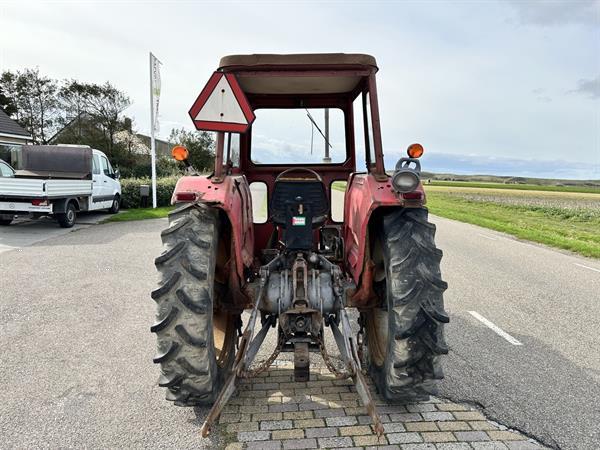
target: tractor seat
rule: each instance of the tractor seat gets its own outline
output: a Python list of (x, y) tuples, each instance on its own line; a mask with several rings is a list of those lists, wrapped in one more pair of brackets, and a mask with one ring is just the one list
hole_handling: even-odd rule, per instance
[[(329, 214), (329, 203), (325, 186), (320, 176), (314, 170), (303, 168), (291, 168), (279, 174), (275, 181), (272, 197), (269, 207), (271, 220), (281, 227), (286, 228), (289, 216), (304, 216), (311, 221), (313, 229), (319, 227), (325, 223)], [(291, 172), (305, 172), (307, 173), (291, 174)], [(302, 212), (298, 211), (302, 204)]]

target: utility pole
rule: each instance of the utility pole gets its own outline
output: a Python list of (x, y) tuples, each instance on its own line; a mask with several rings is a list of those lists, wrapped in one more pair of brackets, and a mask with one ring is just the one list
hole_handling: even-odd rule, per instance
[(329, 140), (329, 108), (325, 108), (324, 112), (325, 116), (324, 115), (325, 123), (325, 154), (323, 160), (324, 163), (331, 163), (331, 159), (329, 153), (329, 145), (330, 147)]

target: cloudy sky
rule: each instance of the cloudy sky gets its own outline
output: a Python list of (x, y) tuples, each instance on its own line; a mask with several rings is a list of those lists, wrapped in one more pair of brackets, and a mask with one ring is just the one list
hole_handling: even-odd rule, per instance
[(134, 117), (139, 131), (149, 130), (148, 50), (153, 51), (162, 62), (161, 135), (167, 137), (172, 127), (192, 127), (186, 112), (223, 55), (237, 53), (356, 52), (373, 54), (380, 68), (378, 79), (384, 148), (388, 167), (415, 140), (426, 147), (425, 169), (439, 172), (478, 173), (570, 178), (600, 178), (600, 0), (572, 1), (486, 1), (310, 2), (268, 2), (116, 1), (88, 2), (0, 0), (0, 71), (39, 66), (41, 72), (55, 78), (71, 78), (100, 83), (108, 80), (129, 94), (134, 103), (126, 113)]

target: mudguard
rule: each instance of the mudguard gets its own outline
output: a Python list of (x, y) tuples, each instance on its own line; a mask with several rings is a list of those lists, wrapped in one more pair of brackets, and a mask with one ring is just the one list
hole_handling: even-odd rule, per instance
[(196, 202), (207, 204), (223, 210), (231, 223), (236, 269), (240, 282), (244, 281), (244, 268), (251, 266), (253, 261), (253, 248), (254, 242), (252, 208), (252, 201), (249, 186), (245, 176), (241, 175), (225, 176), (222, 181), (217, 183), (207, 176), (186, 176), (179, 179), (174, 191), (171, 201), (172, 205), (182, 200), (177, 200), (179, 193), (196, 193)]
[(371, 174), (361, 173), (354, 173), (349, 177), (344, 203), (344, 245), (347, 264), (347, 269), (351, 274), (358, 287), (363, 270), (368, 266), (368, 261), (365, 261), (365, 253), (368, 225), (373, 212), (378, 208), (387, 207), (421, 207), (424, 203), (425, 195), (421, 183), (416, 191), (405, 195), (396, 193), (393, 189), (390, 179), (379, 181)]
[(79, 201), (77, 197), (69, 197), (67, 198), (63, 198), (52, 201), (53, 209), (52, 214), (58, 214), (65, 213), (68, 202), (74, 202), (77, 211), (80, 211), (80, 205)]

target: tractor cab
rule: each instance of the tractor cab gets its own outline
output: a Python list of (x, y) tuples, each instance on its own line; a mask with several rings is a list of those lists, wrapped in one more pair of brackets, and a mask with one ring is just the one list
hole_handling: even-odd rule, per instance
[[(225, 56), (190, 109), (190, 117), (198, 129), (216, 132), (215, 167), (211, 175), (190, 174), (179, 179), (171, 200), (180, 206), (170, 214), (170, 227), (161, 234), (166, 251), (155, 260), (162, 279), (152, 296), (158, 303), (157, 323), (151, 328), (158, 336), (159, 354), (154, 361), (161, 364), (160, 385), (168, 388), (167, 398), (179, 405), (213, 404), (202, 431), (206, 434), (241, 377), (251, 376), (266, 370), (280, 352), (294, 352), (294, 379), (301, 382), (310, 379), (310, 352), (320, 352), (326, 365), (339, 378), (352, 378), (379, 434), (384, 431), (362, 371), (365, 365), (383, 397), (398, 401), (414, 401), (429, 396), (432, 380), (441, 378), (438, 355), (447, 352), (440, 324), (447, 322), (441, 295), (446, 286), (439, 276), (440, 253), (433, 243), (434, 227), (428, 223), (418, 158), (424, 150), (419, 144), (410, 145), (407, 157), (400, 158), (391, 175), (386, 172), (383, 158), (376, 81), (377, 64), (372, 55), (338, 54), (253, 55)], [(270, 329), (277, 333), (277, 346), (263, 364), (252, 364)], [(326, 326), (330, 328), (339, 350), (341, 365), (333, 363), (324, 343)], [(350, 325), (349, 307), (358, 310), (357, 336)], [(176, 147), (174, 156), (183, 161), (188, 151)]]
[[(247, 133), (218, 135), (217, 149), (224, 148), (222, 161), (215, 169), (216, 180), (228, 175), (243, 174), (247, 179), (252, 197), (254, 242), (253, 254), (262, 262), (280, 242), (291, 249), (302, 243), (303, 248), (315, 250), (337, 248), (338, 258), (342, 262), (345, 186), (357, 168), (367, 173), (377, 182), (386, 182), (385, 189), (393, 195), (385, 171), (382, 152), (375, 75), (378, 69), (373, 56), (358, 54), (307, 54), (303, 55), (235, 55), (222, 58), (218, 71), (234, 75), (256, 118)], [(286, 221), (285, 211), (291, 214)]]

